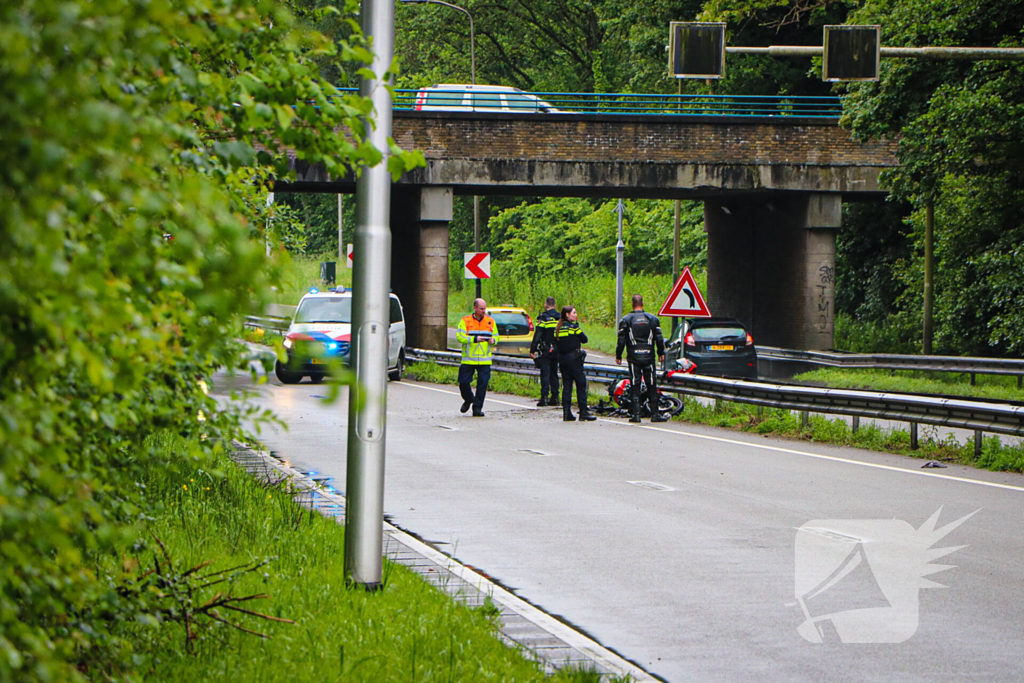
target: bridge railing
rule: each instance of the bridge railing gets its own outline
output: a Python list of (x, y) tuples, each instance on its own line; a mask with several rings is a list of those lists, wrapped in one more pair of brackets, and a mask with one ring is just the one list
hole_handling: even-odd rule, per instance
[[(659, 372), (659, 390), (671, 393), (744, 403), (757, 406), (799, 411), (805, 419), (808, 412), (852, 416), (857, 426), (861, 417), (908, 422), (911, 427), (911, 445), (916, 448), (917, 425), (922, 424), (975, 430), (975, 454), (980, 454), (981, 441), (980, 436), (983, 432), (1024, 437), (1024, 403), (843, 389), (836, 389), (692, 375), (675, 374), (670, 378)], [(526, 375), (538, 375), (532, 360), (494, 355), (493, 367), (495, 371)], [(459, 365), (461, 355), (455, 352), (406, 349), (408, 362), (430, 361), (445, 365)], [(615, 381), (629, 376), (627, 369), (620, 366), (587, 363), (583, 366), (588, 379), (600, 381)]]
[[(792, 117), (836, 119), (842, 114), (841, 98), (832, 96), (775, 96), (674, 94), (536, 92), (528, 93), (554, 108), (555, 112), (615, 114), (627, 115), (648, 114), (687, 116)], [(393, 104), (394, 110), (415, 110), (417, 106), (417, 95), (423, 91), (414, 89), (396, 89)], [(452, 97), (452, 106), (460, 106), (466, 90), (432, 90), (432, 95), (436, 97), (449, 93)], [(471, 109), (475, 111), (511, 111), (502, 108), (501, 101), (481, 101)], [(513, 111), (534, 112), (534, 108), (518, 105)]]

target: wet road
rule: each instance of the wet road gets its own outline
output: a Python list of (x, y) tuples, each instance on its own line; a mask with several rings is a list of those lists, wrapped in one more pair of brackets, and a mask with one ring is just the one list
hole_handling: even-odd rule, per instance
[[(458, 414), (457, 388), (403, 382), (389, 384), (385, 511), (390, 520), (516, 590), (523, 597), (570, 622), (653, 673), (671, 681), (1024, 681), (1024, 599), (1019, 588), (1024, 584), (1024, 477), (953, 466), (937, 472), (920, 469), (921, 460), (681, 424), (656, 427), (603, 419), (593, 424), (562, 423), (558, 409), (536, 410), (527, 399), (489, 395), (483, 420)], [(274, 410), (291, 425), (291, 431), (263, 433), (265, 444), (297, 466), (325, 474), (344, 492), (347, 407), (321, 405), (322, 385), (279, 386), (273, 378), (253, 401)], [(956, 567), (928, 577), (949, 588), (917, 590), (923, 563), (932, 558), (912, 549), (925, 534), (902, 533), (920, 527), (941, 507), (937, 527), (979, 511), (933, 547), (967, 546), (935, 562)], [(852, 632), (844, 616), (821, 622), (824, 644), (810, 644), (796, 631), (806, 616), (846, 612), (845, 617), (867, 616)], [(906, 642), (850, 644), (840, 638), (880, 639), (901, 628)], [(248, 379), (217, 377), (214, 393), (248, 385)], [(796, 601), (796, 569), (802, 577), (803, 607)], [(834, 580), (836, 584), (811, 597), (814, 586)], [(877, 520), (857, 527), (837, 520)], [(816, 519), (813, 530), (796, 531)]]

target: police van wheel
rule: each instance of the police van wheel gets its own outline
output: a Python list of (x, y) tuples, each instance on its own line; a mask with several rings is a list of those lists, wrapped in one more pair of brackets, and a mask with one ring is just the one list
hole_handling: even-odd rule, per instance
[(388, 376), (389, 380), (396, 381), (401, 381), (404, 371), (404, 350), (401, 350), (398, 357), (396, 368), (389, 371)]
[(275, 373), (279, 381), (285, 384), (296, 384), (300, 382), (303, 376), (301, 373), (292, 371), (287, 368), (279, 359), (275, 365)]
[(317, 384), (322, 383), (325, 378), (325, 373), (317, 373), (309, 375), (310, 379), (312, 383)]

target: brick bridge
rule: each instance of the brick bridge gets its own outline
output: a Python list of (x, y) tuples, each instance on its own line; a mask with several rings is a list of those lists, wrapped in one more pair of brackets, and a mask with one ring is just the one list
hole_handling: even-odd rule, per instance
[[(423, 151), (428, 164), (405, 175), (393, 186), (391, 211), (392, 247), (392, 286), (407, 308), (409, 345), (444, 349), (447, 337), (448, 222), (452, 219), (452, 195), (574, 196), (703, 200), (708, 246), (708, 304), (714, 314), (735, 317), (750, 326), (758, 343), (791, 348), (831, 348), (833, 336), (835, 241), (843, 201), (880, 200), (887, 194), (879, 188), (879, 172), (896, 165), (892, 140), (857, 142), (833, 120), (782, 116), (770, 117), (462, 113), (395, 111), (392, 134), (400, 147)], [(353, 192), (353, 180), (328, 178), (322, 168), (295, 161), (296, 182), (277, 186), (279, 192)], [(517, 302), (533, 310), (540, 302)]]

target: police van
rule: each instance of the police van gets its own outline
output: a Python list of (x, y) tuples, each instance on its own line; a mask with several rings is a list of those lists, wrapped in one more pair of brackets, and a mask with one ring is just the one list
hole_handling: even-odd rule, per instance
[[(283, 364), (279, 359), (275, 366), (275, 374), (282, 383), (289, 384), (299, 383), (307, 375), (314, 384), (323, 381), (332, 362), (349, 363), (351, 346), (352, 293), (341, 287), (323, 292), (313, 289), (301, 298), (283, 341), (288, 358)], [(402, 306), (397, 296), (392, 293), (390, 297), (388, 346), (388, 378), (397, 381), (401, 379), (405, 361), (406, 327)]]
[(442, 84), (425, 88), (417, 91), (413, 109), (417, 111), (490, 112), (515, 113), (562, 113), (558, 109), (536, 96), (513, 87), (485, 85)]

